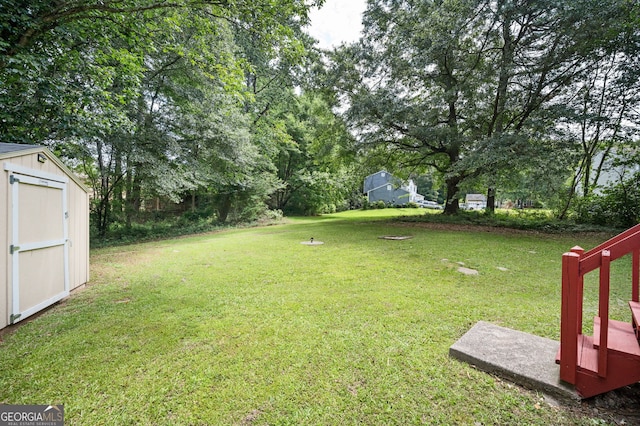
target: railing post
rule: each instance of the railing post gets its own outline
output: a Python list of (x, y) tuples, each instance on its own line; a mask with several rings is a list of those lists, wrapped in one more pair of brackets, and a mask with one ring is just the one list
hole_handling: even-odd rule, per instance
[(562, 264), (562, 294), (561, 317), (560, 344), (560, 379), (572, 384), (576, 384), (576, 374), (578, 355), (578, 334), (581, 334), (581, 323), (582, 311), (578, 309), (582, 304), (582, 299), (578, 304), (578, 297), (581, 292), (579, 268), (580, 254), (573, 252), (563, 253)]
[[(583, 276), (580, 272), (578, 266), (578, 278), (577, 282), (578, 284), (576, 300), (578, 316), (576, 324), (577, 332), (578, 336), (582, 334), (583, 324), (583, 314), (584, 286), (584, 280)], [(572, 253), (577, 253), (581, 259), (584, 253), (584, 249), (579, 246), (574, 246), (571, 250)]]
[(599, 281), (599, 304), (598, 315), (600, 318), (600, 332), (599, 341), (598, 364), (598, 376), (606, 378), (607, 372), (608, 339), (609, 307), (610, 281), (610, 250), (602, 250), (601, 255), (601, 263)]
[(635, 248), (632, 253), (632, 301), (639, 302), (640, 274), (640, 248)]

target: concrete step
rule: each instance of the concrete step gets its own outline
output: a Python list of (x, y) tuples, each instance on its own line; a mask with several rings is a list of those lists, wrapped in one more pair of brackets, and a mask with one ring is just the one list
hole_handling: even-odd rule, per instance
[(449, 353), (451, 357), (468, 363), (483, 371), (498, 375), (524, 387), (537, 390), (557, 398), (574, 401), (580, 399), (573, 386), (559, 380), (559, 366), (554, 363), (554, 358), (559, 349), (559, 342), (549, 339), (495, 325), (484, 321), (480, 321), (450, 347)]

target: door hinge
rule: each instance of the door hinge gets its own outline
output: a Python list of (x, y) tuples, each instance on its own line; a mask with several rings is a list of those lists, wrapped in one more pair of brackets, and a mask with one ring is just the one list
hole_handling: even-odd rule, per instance
[(13, 254), (19, 251), (20, 250), (20, 246), (10, 245), (10, 254)]
[(12, 324), (18, 319), (21, 317), (21, 314), (13, 314), (11, 315), (10, 316), (10, 324)]
[(16, 175), (10, 175), (9, 180), (10, 184), (12, 184), (20, 182), (20, 180), (16, 177), (14, 176)]

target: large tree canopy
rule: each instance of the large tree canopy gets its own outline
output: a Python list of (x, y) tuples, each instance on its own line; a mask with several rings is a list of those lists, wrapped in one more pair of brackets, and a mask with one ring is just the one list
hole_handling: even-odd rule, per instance
[(527, 164), (537, 158), (563, 161), (561, 139), (552, 137), (555, 121), (567, 114), (565, 103), (577, 81), (582, 81), (611, 51), (622, 51), (621, 35), (626, 32), (634, 3), (626, 0), (593, 1), (589, 0), (570, 1), (546, 0), (525, 1), (505, 0), (370, 0), (364, 18), (364, 35), (359, 43), (339, 49), (333, 55), (338, 87), (348, 108), (346, 116), (365, 148), (370, 147), (400, 157), (405, 166), (436, 168), (445, 178), (447, 191), (445, 213), (455, 213), (458, 208), (458, 189), (468, 179), (485, 176), (489, 182), (501, 172), (518, 171), (518, 164)]
[[(5, 141), (36, 143), (51, 137), (60, 138), (78, 129), (77, 105), (88, 103), (104, 111), (118, 105), (122, 95), (138, 91), (141, 74), (145, 68), (145, 57), (158, 49), (158, 39), (164, 39), (162, 48), (199, 65), (210, 67), (209, 75), (220, 80), (231, 88), (239, 88), (234, 69), (247, 64), (234, 50), (214, 51), (215, 45), (208, 45), (202, 34), (219, 32), (218, 28), (229, 27), (234, 34), (249, 33), (259, 42), (262, 50), (290, 57), (292, 52), (300, 52), (300, 43), (294, 29), (308, 23), (308, 7), (321, 1), (286, 0), (275, 3), (268, 0), (244, 1), (208, 0), (107, 0), (103, 1), (81, 0), (57, 2), (12, 0), (0, 3), (0, 133)], [(181, 44), (180, 35), (189, 32), (194, 39), (188, 47)], [(114, 83), (119, 85), (120, 95), (115, 97), (108, 95)], [(123, 78), (115, 83), (116, 67)], [(171, 45), (172, 34), (178, 35)]]
[[(0, 3), (0, 138), (5, 142), (46, 144), (76, 164), (92, 183), (95, 194), (94, 222), (103, 234), (114, 215), (125, 214), (130, 223), (130, 213), (138, 211), (144, 197), (162, 196), (180, 202), (188, 192), (192, 195), (206, 193), (217, 200), (217, 217), (224, 221), (236, 200), (260, 206), (278, 186), (275, 167), (271, 163), (269, 147), (262, 146), (257, 123), (283, 98), (278, 94), (290, 92), (311, 40), (301, 30), (308, 22), (309, 7), (322, 4), (322, 0), (244, 1), (208, 0), (116, 0), (26, 1), (14, 0)], [(258, 202), (249, 193), (259, 194)]]

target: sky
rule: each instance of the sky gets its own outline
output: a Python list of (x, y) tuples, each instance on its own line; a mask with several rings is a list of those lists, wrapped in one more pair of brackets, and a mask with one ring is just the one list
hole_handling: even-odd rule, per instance
[(311, 25), (308, 29), (309, 34), (319, 40), (319, 47), (326, 49), (336, 47), (343, 42), (351, 43), (355, 41), (359, 38), (362, 27), (361, 20), (361, 16), (366, 7), (366, 0), (327, 0), (320, 10), (313, 10), (310, 15), (311, 19)]

